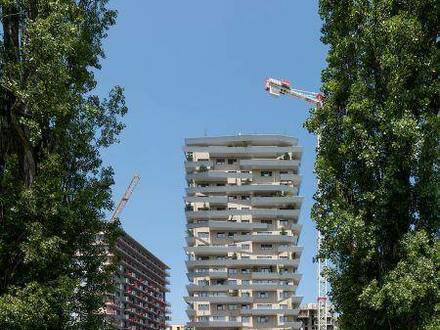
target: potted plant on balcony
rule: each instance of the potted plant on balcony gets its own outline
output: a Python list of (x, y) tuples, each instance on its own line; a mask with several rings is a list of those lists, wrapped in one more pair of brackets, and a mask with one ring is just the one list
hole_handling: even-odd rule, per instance
[(280, 234), (283, 235), (287, 235), (287, 232), (285, 228), (283, 227), (282, 226)]
[(186, 152), (186, 157), (187, 161), (193, 161), (193, 153), (192, 152), (188, 152), (187, 154)]
[(283, 156), (283, 160), (291, 160), (291, 155), (290, 154), (286, 152)]
[(198, 210), (205, 211), (209, 210), (209, 208), (205, 202), (203, 206), (203, 207), (198, 208)]
[(186, 204), (185, 207), (185, 211), (193, 211), (193, 206), (190, 204)]
[(237, 297), (239, 294), (238, 290), (230, 290), (229, 292), (230, 296), (235, 297)]
[(198, 171), (199, 173), (203, 173), (208, 171), (208, 169), (205, 165), (201, 165), (200, 167), (199, 165)]

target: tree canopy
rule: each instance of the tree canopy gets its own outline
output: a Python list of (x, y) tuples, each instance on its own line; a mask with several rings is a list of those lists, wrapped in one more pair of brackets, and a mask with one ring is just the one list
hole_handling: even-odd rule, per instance
[(324, 237), (324, 244), (319, 256), (329, 258), (332, 265), (327, 273), (332, 287), (331, 297), (340, 314), (340, 329), (423, 329), (428, 330), (440, 329), (440, 109), (440, 2), (436, 0), (371, 0), (349, 1), (320, 0), (320, 14), (323, 20), (322, 39), (329, 48), (327, 67), (322, 74), (323, 88), (326, 98), (323, 107), (313, 110), (306, 126), (320, 137), (316, 167), (319, 183), (312, 215)]
[(109, 27), (115, 24), (116, 12), (107, 8), (107, 0), (0, 0), (0, 15), (2, 23), (0, 46), (0, 293), (0, 329), (101, 329), (105, 327), (102, 312), (103, 298), (110, 285), (110, 268), (104, 265), (106, 246), (111, 246), (117, 235), (116, 225), (104, 222), (104, 212), (112, 207), (111, 199), (112, 169), (102, 165), (100, 151), (117, 141), (117, 136), (123, 128), (119, 118), (127, 112), (122, 89), (116, 86), (104, 100), (93, 94), (96, 84), (94, 72), (100, 69), (100, 61), (104, 56), (102, 43)]

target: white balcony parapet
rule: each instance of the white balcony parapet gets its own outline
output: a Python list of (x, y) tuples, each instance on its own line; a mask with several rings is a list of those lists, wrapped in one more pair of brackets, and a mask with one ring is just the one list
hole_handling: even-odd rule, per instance
[[(233, 193), (240, 193), (263, 192), (280, 192), (289, 193), (295, 196), (298, 192), (298, 188), (286, 185), (276, 184), (244, 184), (240, 185), (230, 185), (218, 186), (196, 187), (192, 187), (186, 188), (186, 194), (191, 195), (198, 193), (226, 193), (224, 194)], [(297, 180), (300, 180), (299, 175)]]
[(300, 208), (303, 200), (304, 198), (300, 196), (288, 196), (286, 197), (252, 197), (251, 200), (251, 205), (254, 206), (272, 206), (291, 205), (295, 205), (295, 208)]
[(216, 328), (214, 329), (221, 328), (238, 328), (242, 326), (242, 323), (237, 321), (216, 321), (210, 320), (212, 321), (194, 321), (187, 323), (188, 326), (192, 328), (200, 329), (205, 328)]
[(269, 209), (260, 208), (258, 209), (244, 209), (214, 210), (190, 211), (186, 211), (186, 217), (193, 219), (213, 219), (228, 218), (232, 216), (242, 216), (249, 215), (255, 217), (262, 217), (270, 219), (282, 218), (283, 219), (298, 219), (300, 213), (300, 209)]
[(221, 230), (239, 230), (244, 229), (242, 230), (253, 229), (267, 229), (269, 225), (262, 223), (252, 222), (218, 221), (210, 220), (205, 222), (199, 223), (188, 224), (187, 228), (190, 229), (205, 227), (212, 229)]
[(245, 258), (241, 259), (220, 259), (198, 260), (187, 260), (186, 263), (188, 269), (192, 269), (195, 267), (223, 266), (227, 266), (231, 267), (238, 266), (277, 266), (277, 265), (286, 267), (288, 266), (297, 268), (299, 264), (299, 259), (248, 259)]
[(188, 146), (184, 147), (184, 152), (189, 152), (208, 153), (211, 157), (236, 156), (265, 157), (276, 157), (281, 156), (287, 153), (292, 154), (294, 159), (300, 159), (302, 152), (302, 147), (296, 146), (288, 146), (284, 147), (274, 146), (250, 146), (244, 147), (210, 146), (204, 147), (196, 146)]
[(254, 134), (250, 135), (246, 134), (238, 135), (211, 137), (205, 137), (189, 138), (185, 139), (185, 145), (190, 146), (218, 146), (237, 145), (241, 145), (245, 143), (249, 145), (254, 144), (262, 145), (279, 146), (294, 146), (298, 144), (298, 139), (293, 137), (284, 135), (276, 134)]
[(185, 197), (185, 202), (188, 203), (198, 203), (217, 204), (227, 204), (228, 200), (227, 196), (209, 196), (205, 197), (195, 196), (188, 196), (190, 197)]
[(275, 169), (282, 170), (290, 170), (292, 169), (297, 170), (300, 165), (300, 160), (291, 160), (269, 159), (240, 159), (240, 169), (251, 170), (257, 169), (262, 170), (268, 170), (272, 169), (277, 170)]
[(242, 309), (241, 311), (242, 315), (291, 315), (295, 316), (299, 314), (299, 309), (293, 309), (281, 308), (277, 307), (279, 308), (262, 308)]
[(210, 181), (223, 181), (225, 182), (229, 179), (252, 179), (252, 174), (250, 173), (244, 173), (217, 171), (212, 171), (208, 172), (203, 172), (187, 174), (186, 177), (187, 180), (201, 181), (205, 182)]
[(236, 284), (214, 285), (209, 285), (205, 286), (190, 284), (186, 286), (188, 292), (201, 292), (199, 291), (208, 292), (220, 292), (230, 290), (244, 290), (267, 291), (274, 291), (281, 290), (286, 291), (295, 292), (296, 288), (297, 288), (297, 284), (288, 285), (274, 284), (266, 284), (256, 283), (254, 284)]
[(188, 253), (193, 253), (196, 255), (226, 255), (229, 253), (235, 253), (243, 251), (245, 251), (242, 247), (238, 246), (205, 246), (202, 245), (198, 246), (186, 247), (185, 250)]
[(189, 296), (184, 297), (185, 302), (190, 303), (198, 302), (219, 303), (252, 303), (253, 301), (253, 297), (235, 296), (226, 295), (224, 296), (206, 296), (208, 297), (201, 296), (187, 297)]

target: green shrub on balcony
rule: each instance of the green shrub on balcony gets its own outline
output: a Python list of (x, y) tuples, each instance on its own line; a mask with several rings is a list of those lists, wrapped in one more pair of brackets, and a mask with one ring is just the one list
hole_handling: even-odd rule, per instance
[(200, 167), (199, 165), (198, 172), (200, 173), (207, 172), (208, 170), (208, 169), (205, 165), (201, 165)]

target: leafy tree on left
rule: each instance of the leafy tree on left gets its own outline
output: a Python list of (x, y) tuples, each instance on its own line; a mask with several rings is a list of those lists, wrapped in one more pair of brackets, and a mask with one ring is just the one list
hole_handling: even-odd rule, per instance
[[(108, 98), (102, 100), (93, 94), (96, 82), (92, 71), (100, 69), (100, 59), (104, 56), (102, 43), (109, 27), (115, 23), (116, 13), (107, 8), (107, 0), (0, 0), (0, 15), (2, 23), (0, 46), (0, 329), (10, 330), (33, 329), (103, 329), (107, 327), (101, 311), (104, 294), (111, 286), (111, 266), (105, 266), (105, 247), (113, 245), (118, 234), (118, 225), (104, 222), (104, 212), (112, 207), (111, 199), (112, 169), (102, 165), (100, 151), (114, 143), (123, 127), (119, 118), (127, 112), (122, 89), (117, 87), (110, 92)], [(102, 237), (100, 245), (96, 237)]]

